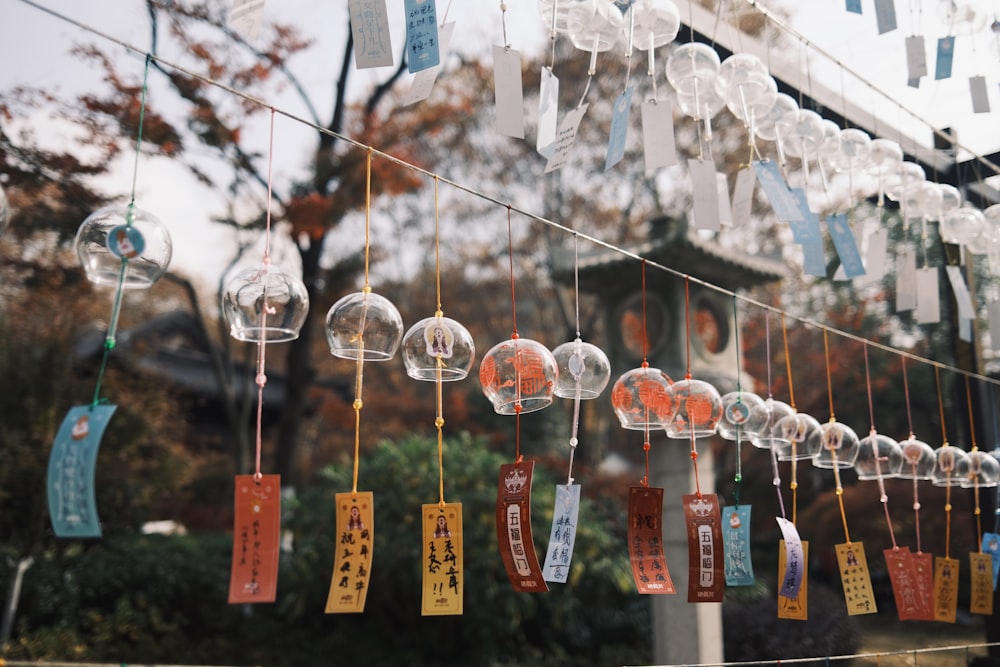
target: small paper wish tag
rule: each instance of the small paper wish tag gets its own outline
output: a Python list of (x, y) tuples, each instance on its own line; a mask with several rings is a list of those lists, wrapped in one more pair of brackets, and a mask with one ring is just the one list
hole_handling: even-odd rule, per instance
[(916, 256), (911, 247), (905, 246), (898, 251), (896, 262), (896, 312), (915, 310), (917, 297), (916, 288)]
[(502, 464), (500, 470), (496, 510), (496, 522), (498, 542), (504, 566), (514, 589), (519, 592), (547, 592), (548, 588), (539, 566), (533, 543), (530, 519), (531, 480), (534, 462), (529, 461), (518, 464)]
[(665, 102), (661, 103), (654, 99), (645, 101), (641, 108), (641, 120), (644, 154), (644, 165), (647, 171), (676, 165), (678, 161), (674, 131), (672, 105)]
[(633, 88), (628, 88), (617, 97), (614, 104), (604, 170), (607, 171), (624, 158), (627, 140), (632, 92)]
[(990, 346), (993, 351), (1000, 351), (1000, 301), (992, 301), (987, 304), (987, 311), (988, 327), (991, 342)]
[(787, 598), (795, 598), (799, 593), (800, 587), (804, 584), (807, 572), (806, 563), (806, 543), (801, 540), (794, 524), (783, 517), (775, 517), (783, 536), (780, 558), (780, 580), (779, 596)]
[(828, 229), (847, 279), (852, 279), (865, 274), (865, 268), (862, 262), (860, 254), (849, 225), (846, 214), (829, 215), (826, 219)]
[(905, 38), (905, 46), (908, 75), (908, 80), (915, 80), (928, 74), (927, 62), (924, 37), (920, 35), (913, 35)]
[(986, 80), (984, 76), (979, 75), (970, 77), (969, 82), (970, 91), (972, 102), (972, 108), (974, 113), (990, 113), (990, 106)]
[(406, 54), (409, 73), (415, 73), (439, 64), (440, 58), (438, 28), (435, 0), (404, 0), (404, 8), (406, 20)]
[(801, 246), (803, 251), (803, 270), (808, 275), (826, 277), (826, 267), (822, 234), (818, 217), (809, 207), (807, 196), (805, 190), (801, 188), (796, 188), (791, 191), (793, 196), (799, 203), (799, 209), (802, 213), (802, 220), (789, 222), (793, 235)]
[(749, 168), (741, 168), (737, 174), (731, 201), (731, 211), (733, 226), (741, 226), (749, 223), (751, 219), (754, 189), (756, 182), (755, 171)]
[[(777, 618), (793, 620), (808, 620), (808, 572), (805, 565), (808, 561), (808, 541), (800, 541), (796, 532), (795, 541), (802, 564), (799, 569), (801, 575), (796, 593), (792, 598), (779, 593), (777, 600), (778, 604)], [(781, 540), (779, 546), (779, 561), (778, 576), (783, 585), (789, 578), (788, 562), (790, 561), (788, 544), (786, 540)]]
[(942, 557), (935, 557), (934, 584), (934, 620), (951, 623), (955, 623), (957, 614), (959, 566), (959, 561), (955, 559)]
[(955, 298), (957, 309), (957, 315), (959, 319), (973, 319), (975, 316), (975, 310), (969, 290), (961, 270), (959, 266), (950, 265), (945, 267), (947, 276), (951, 285)]
[(935, 80), (941, 80), (951, 77), (955, 38), (952, 34), (938, 39), (937, 44)]
[(908, 548), (898, 549), (888, 548), (883, 551), (896, 605), (899, 620), (923, 620), (919, 597), (916, 590), (917, 584), (916, 573), (911, 553)]
[(579, 509), (581, 486), (576, 484), (556, 485), (555, 503), (548, 547), (543, 568), (543, 578), (550, 582), (565, 583), (568, 578), (575, 540)]
[(916, 292), (916, 319), (919, 324), (930, 324), (940, 322), (940, 301), (938, 284), (939, 280), (939, 274), (937, 269), (932, 267), (924, 267), (916, 270), (915, 288)]
[[(757, 181), (760, 185), (778, 219), (787, 223), (804, 221), (804, 212), (800, 208), (798, 200), (789, 188), (776, 162), (769, 160), (761, 160), (753, 163)], [(802, 243), (797, 237), (796, 242)], [(796, 230), (793, 226), (793, 235)]]
[(337, 532), (335, 561), (324, 613), (363, 613), (370, 581), (373, 550), (373, 524), (374, 516), (372, 492), (345, 492), (336, 494), (336, 528)]
[(725, 507), (722, 511), (722, 531), (725, 561), (725, 583), (729, 586), (749, 586), (754, 584), (755, 580), (750, 553), (750, 527), (751, 505), (739, 505)]
[(913, 565), (915, 580), (914, 592), (916, 596), (916, 601), (919, 611), (919, 615), (916, 620), (924, 620), (931, 621), (935, 620), (934, 597), (934, 561), (932, 553), (918, 552), (911, 555), (911, 561)]
[(722, 602), (725, 588), (723, 546), (720, 509), (717, 494), (684, 494), (682, 499), (688, 534), (689, 567), (688, 588), (688, 602)]
[(859, 542), (852, 542), (835, 545), (848, 614), (855, 615), (877, 613), (877, 607), (872, 588), (870, 574), (867, 564), (863, 544)]
[(559, 126), (552, 155), (548, 160), (543, 173), (547, 173), (559, 169), (567, 163), (571, 150), (574, 145), (579, 126), (589, 105), (584, 104), (567, 112)]
[(692, 228), (713, 231), (718, 231), (720, 227), (720, 219), (718, 189), (715, 163), (711, 160), (705, 160), (694, 158), (688, 160), (688, 165), (692, 188)]
[(251, 39), (256, 38), (259, 32), (264, 6), (264, 0), (233, 0), (229, 17), (229, 27), (245, 37)]
[(993, 614), (993, 569), (991, 554), (974, 552), (969, 554), (971, 571), (970, 602), (970, 613), (976, 614), (989, 615)]
[(280, 547), (280, 514), (281, 510), (280, 475), (262, 475), (258, 481), (253, 475), (236, 475), (235, 480), (235, 501), (233, 546), (228, 603), (233, 604), (274, 602), (276, 593)]
[(863, 280), (864, 284), (870, 284), (884, 277), (887, 252), (888, 230), (884, 228), (880, 228), (873, 231), (868, 235), (864, 261), (865, 274)]
[(539, 97), (538, 124), (536, 143), (536, 151), (547, 159), (551, 157), (554, 149), (558, 124), (558, 106), (559, 80), (548, 66), (541, 69)]
[(521, 56), (519, 51), (494, 44), (493, 51), (495, 102), (497, 131), (503, 135), (520, 139), (524, 139), (524, 115)]
[(388, 15), (386, 7), (386, 0), (349, 0), (348, 5), (351, 29), (354, 46), (354, 55), (357, 68), (364, 69), (381, 67), (394, 65)]
[(464, 578), (462, 508), (461, 503), (422, 504), (423, 546), (422, 615), (459, 615), (463, 614)]
[(97, 538), (102, 536), (96, 505), (94, 482), (98, 449), (106, 427), (116, 409), (114, 405), (103, 404), (94, 406), (76, 406), (70, 409), (62, 422), (54, 440), (48, 463), (46, 487), (50, 519), (55, 535), (61, 537)]
[(991, 559), (993, 581), (992, 585), (995, 591), (997, 586), (998, 576), (1000, 576), (1000, 534), (989, 532), (984, 532), (982, 539), (982, 551), (990, 555)]
[(628, 539), (629, 556), (634, 580), (639, 594), (672, 594), (676, 592), (668, 571), (663, 551), (662, 532), (662, 510), (663, 488), (636, 486), (629, 488)]
[(894, 4), (894, 0), (875, 0), (875, 8), (878, 31), (880, 35), (895, 30), (897, 26), (896, 16)]
[[(439, 64), (420, 71), (414, 74), (410, 87), (404, 95), (402, 101), (402, 106), (408, 106), (429, 98), (442, 67), (440, 63)], [(455, 22), (449, 22), (440, 27), (439, 33), (440, 51), (443, 57), (448, 51), (455, 26)]]
[(862, 14), (862, 9), (861, 0), (846, 0), (846, 11), (851, 13)]

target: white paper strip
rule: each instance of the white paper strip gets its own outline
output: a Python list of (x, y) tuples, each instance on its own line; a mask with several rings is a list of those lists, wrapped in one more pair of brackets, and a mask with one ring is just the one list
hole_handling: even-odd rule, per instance
[(388, 15), (385, 0), (349, 0), (349, 12), (354, 48), (354, 55), (357, 68), (364, 69), (391, 66), (393, 62), (393, 57)]
[(917, 270), (916, 275), (916, 316), (919, 324), (931, 324), (940, 322), (939, 277), (938, 269), (925, 267)]
[(494, 44), (493, 49), (496, 114), (497, 131), (502, 135), (524, 139), (524, 124), (523, 93), (521, 73), (521, 57), (519, 51)]
[(671, 104), (654, 100), (647, 100), (641, 106), (641, 116), (645, 169), (650, 170), (677, 165), (678, 161), (674, 133), (673, 115)]
[(553, 154), (547, 163), (544, 172), (548, 173), (558, 169), (565, 165), (574, 144), (579, 125), (583, 118), (589, 105), (584, 104), (569, 111), (560, 123), (555, 142)]
[(896, 312), (902, 312), (916, 309), (916, 256), (911, 247), (904, 247), (898, 252), (896, 264)]
[(719, 211), (718, 207), (719, 199), (715, 165), (713, 161), (709, 160), (689, 159), (688, 163), (692, 187), (693, 209), (693, 220), (691, 221), (693, 228), (714, 231), (719, 231)]
[(402, 102), (405, 107), (425, 99), (429, 96), (445, 61), (455, 27), (455, 22), (449, 22), (440, 27), (439, 33), (440, 47), (440, 64), (419, 71), (414, 74), (410, 88), (405, 95)]
[(972, 320), (975, 315), (975, 310), (968, 287), (962, 274), (960, 267), (956, 266), (947, 266), (946, 271), (954, 293), (956, 301), (958, 318)]
[(551, 158), (554, 151), (554, 146), (558, 125), (558, 106), (559, 80), (549, 67), (543, 67), (541, 72), (539, 98), (538, 125), (536, 141), (536, 151), (541, 155), (547, 158)]

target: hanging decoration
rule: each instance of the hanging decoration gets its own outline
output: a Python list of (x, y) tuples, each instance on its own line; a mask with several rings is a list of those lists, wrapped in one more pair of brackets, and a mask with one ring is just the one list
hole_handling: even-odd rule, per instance
[[(102, 534), (96, 503), (95, 475), (97, 454), (104, 431), (117, 407), (101, 399), (101, 387), (111, 352), (115, 347), (124, 289), (149, 289), (166, 272), (172, 253), (172, 242), (166, 227), (152, 215), (135, 206), (136, 188), (146, 104), (147, 83), (151, 55), (147, 54), (145, 59), (130, 201), (125, 207), (109, 206), (98, 210), (86, 218), (78, 230), (75, 241), (76, 252), (89, 280), (95, 284), (114, 286), (114, 294), (111, 318), (104, 341), (102, 358), (92, 402), (88, 405), (71, 408), (58, 429), (48, 463), (47, 490), (49, 513), (54, 533), (58, 537), (98, 538)], [(6, 198), (0, 190), (0, 234), (8, 224), (9, 210)]]
[(394, 357), (402, 339), (402, 319), (397, 309), (389, 300), (372, 292), (369, 278), (372, 150), (368, 149), (366, 158), (364, 284), (362, 290), (339, 299), (328, 311), (326, 321), (326, 335), (332, 355), (355, 361), (355, 398), (353, 404), (355, 422), (352, 491), (336, 493), (337, 550), (325, 609), (326, 613), (363, 613), (370, 582), (374, 540), (374, 523), (373, 492), (358, 492), (361, 415), (362, 406), (364, 361), (387, 361)]
[(934, 587), (934, 620), (951, 623), (955, 623), (957, 614), (959, 567), (959, 561), (950, 557), (951, 527), (951, 490), (953, 486), (960, 486), (960, 479), (957, 474), (959, 465), (967, 455), (959, 448), (949, 444), (947, 433), (939, 368), (935, 365), (935, 374), (940, 422), (942, 431), (942, 444), (935, 452), (936, 461), (931, 482), (936, 486), (944, 487), (946, 491), (945, 504), (946, 529), (945, 534), (945, 556), (935, 558)]
[(507, 210), (511, 297), (513, 332), (511, 338), (496, 345), (487, 352), (480, 365), (480, 381), (483, 391), (498, 414), (513, 414), (515, 418), (515, 461), (500, 466), (496, 507), (496, 528), (502, 559), (512, 586), (518, 592), (546, 592), (548, 588), (536, 556), (530, 523), (531, 483), (534, 461), (524, 461), (520, 448), (521, 414), (542, 409), (551, 404), (558, 375), (558, 365), (554, 356), (543, 344), (520, 336), (517, 329), (511, 217), (511, 206)]
[(281, 484), (279, 475), (262, 475), (261, 469), (263, 394), (267, 379), (265, 372), (266, 343), (295, 340), (308, 312), (309, 303), (307, 291), (301, 280), (272, 265), (270, 253), (273, 146), (275, 109), (271, 108), (268, 160), (268, 185), (263, 257), (261, 266), (240, 272), (228, 283), (223, 299), (223, 310), (234, 339), (257, 343), (257, 364), (256, 371), (257, 399), (255, 450), (255, 472), (251, 475), (236, 475), (234, 482), (234, 535), (229, 593), (229, 604), (273, 602), (276, 596), (280, 541)]
[(576, 235), (574, 237), (574, 294), (576, 338), (560, 345), (552, 352), (558, 367), (558, 377), (554, 391), (555, 396), (573, 399), (573, 406), (568, 469), (566, 484), (556, 486), (552, 525), (542, 575), (548, 582), (563, 583), (567, 581), (573, 553), (578, 520), (581, 486), (574, 483), (573, 464), (578, 441), (581, 401), (597, 399), (610, 381), (610, 362), (601, 348), (581, 340), (579, 308), (579, 259)]
[(465, 379), (476, 356), (472, 337), (466, 328), (443, 314), (441, 284), (439, 199), (439, 177), (434, 177), (435, 261), (435, 284), (437, 308), (433, 316), (421, 320), (411, 327), (403, 339), (403, 359), (408, 375), (414, 379), (434, 382), (436, 411), (434, 422), (437, 434), (439, 485), (439, 503), (422, 505), (423, 545), (422, 590), (422, 615), (459, 615), (463, 613), (464, 589), (464, 568), (462, 503), (446, 503), (444, 495), (443, 382)]

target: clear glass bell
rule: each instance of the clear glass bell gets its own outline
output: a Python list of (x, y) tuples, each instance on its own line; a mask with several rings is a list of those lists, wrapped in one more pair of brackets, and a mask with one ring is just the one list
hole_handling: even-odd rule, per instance
[(464, 379), (471, 370), (475, 357), (475, 346), (470, 332), (461, 324), (450, 318), (435, 315), (420, 320), (409, 329), (402, 339), (402, 355), (407, 374), (412, 378), (424, 381), (436, 381), (440, 375), (441, 381), (454, 381)]
[(807, 109), (799, 109), (796, 114), (794, 122), (788, 132), (784, 146), (787, 155), (798, 158), (807, 159), (811, 156), (818, 157), (820, 148), (826, 136), (822, 117), (814, 111)]
[(773, 104), (768, 112), (758, 119), (755, 129), (755, 134), (758, 138), (769, 141), (774, 141), (787, 138), (789, 131), (794, 125), (796, 115), (799, 110), (799, 105), (795, 99), (784, 93), (778, 93)]
[(742, 391), (735, 391), (722, 395), (722, 418), (719, 422), (717, 432), (723, 439), (736, 441), (738, 434), (741, 440), (751, 440), (761, 435), (767, 427), (770, 414), (764, 399), (754, 393)]
[(562, 398), (575, 398), (579, 395), (580, 399), (587, 400), (599, 397), (610, 381), (611, 367), (607, 356), (598, 346), (582, 341), (579, 337), (574, 340), (561, 344), (552, 351), (558, 365), (558, 377), (554, 391), (555, 395)]
[(779, 436), (774, 441), (781, 444), (774, 446), (778, 460), (801, 460), (811, 458), (817, 454), (818, 438), (813, 436), (820, 430), (821, 426), (817, 419), (806, 413), (796, 411), (791, 415), (779, 419), (772, 428), (772, 432)]
[(7, 197), (2, 187), (0, 187), (0, 236), (1, 238), (9, 225), (10, 217), (10, 209)]
[(843, 423), (831, 420), (822, 424), (819, 430), (811, 438), (818, 439), (818, 443), (812, 443), (806, 446), (814, 447), (818, 453), (812, 459), (813, 465), (820, 468), (836, 468), (843, 469), (853, 467), (859, 453), (859, 439), (854, 430)]
[(369, 290), (364, 290), (346, 295), (333, 304), (326, 316), (326, 335), (332, 355), (344, 359), (372, 361), (386, 361), (394, 356), (400, 345), (403, 333), (403, 325), (400, 313), (388, 299)]
[(594, 53), (608, 51), (621, 42), (623, 37), (624, 18), (622, 12), (611, 2), (604, 0), (585, 0), (572, 6), (567, 19), (567, 31), (573, 45), (578, 49)]
[(859, 441), (859, 451), (854, 467), (859, 480), (877, 480), (880, 472), (882, 478), (891, 478), (898, 477), (903, 466), (904, 460), (901, 446), (897, 441), (885, 435), (874, 432)]
[(614, 410), (623, 428), (634, 430), (663, 429), (671, 418), (675, 409), (675, 401), (671, 387), (671, 380), (662, 370), (652, 367), (642, 366), (626, 372), (619, 377), (613, 387), (611, 398)]
[(558, 375), (558, 367), (554, 356), (543, 344), (527, 338), (515, 337), (497, 344), (486, 353), (481, 361), (479, 375), (483, 393), (490, 401), (498, 414), (509, 415), (539, 410), (551, 404)]
[[(703, 94), (710, 90), (714, 90), (715, 81), (720, 69), (720, 59), (716, 51), (708, 45), (700, 42), (689, 42), (676, 47), (668, 58), (666, 65), (666, 72), (667, 80), (678, 94), (694, 96)], [(723, 96), (716, 95), (721, 101)]]
[(880, 178), (884, 178), (897, 169), (903, 161), (903, 153), (900, 144), (894, 140), (883, 138), (876, 138), (870, 142), (870, 157), (867, 171), (872, 175)]
[(1000, 481), (1000, 463), (988, 453), (977, 449), (972, 449), (964, 460), (959, 462), (957, 472), (961, 480), (960, 486), (964, 488), (987, 488), (997, 486)]
[(794, 415), (795, 411), (786, 403), (769, 397), (765, 401), (768, 412), (768, 422), (759, 436), (751, 438), (751, 443), (758, 448), (767, 449), (773, 448), (777, 451), (784, 447), (790, 446), (790, 441), (780, 432), (772, 427), (786, 417)]
[(675, 405), (675, 409), (665, 428), (668, 438), (685, 439), (692, 437), (707, 437), (714, 435), (723, 413), (722, 399), (717, 389), (710, 383), (695, 379), (685, 379), (671, 384)]
[(871, 137), (865, 132), (855, 128), (850, 128), (840, 131), (840, 143), (838, 151), (829, 155), (827, 160), (834, 170), (838, 172), (849, 172), (858, 174), (867, 167), (871, 152)]
[(167, 270), (172, 254), (172, 241), (166, 226), (150, 213), (129, 204), (124, 206), (114, 205), (101, 208), (86, 218), (79, 228), (75, 240), (77, 254), (89, 280), (97, 284), (117, 286), (120, 282), (124, 289), (145, 289), (151, 287)]
[(300, 279), (267, 262), (262, 266), (245, 269), (236, 274), (228, 283), (223, 298), (223, 313), (230, 326), (230, 334), (237, 340), (252, 342), (282, 342), (296, 339), (308, 314), (309, 302), (307, 290)]
[(932, 477), (936, 462), (934, 449), (926, 442), (918, 440), (912, 436), (899, 442), (903, 460), (898, 477), (905, 479), (930, 480)]
[(959, 470), (962, 466), (962, 462), (967, 458), (968, 454), (959, 447), (952, 445), (943, 445), (935, 450), (935, 466), (931, 478), (934, 486), (946, 487), (951, 486), (960, 487), (962, 480), (959, 474)]
[(940, 236), (945, 242), (959, 244), (966, 244), (974, 240), (986, 226), (986, 219), (981, 211), (970, 206), (962, 206), (944, 215), (940, 221)]
[(902, 161), (892, 170), (883, 177), (885, 195), (894, 201), (900, 202), (916, 195), (926, 177), (924, 169), (918, 163), (907, 161)]
[(631, 9), (634, 19), (634, 30), (633, 43), (635, 48), (646, 51), (660, 47), (674, 40), (679, 32), (680, 20), (678, 8), (671, 0), (634, 0)]

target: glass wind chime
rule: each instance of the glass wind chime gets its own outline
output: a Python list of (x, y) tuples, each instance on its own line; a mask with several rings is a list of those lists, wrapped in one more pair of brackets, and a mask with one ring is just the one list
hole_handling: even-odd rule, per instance
[[(147, 84), (151, 55), (146, 55), (141, 93), (131, 196), (128, 204), (107, 206), (94, 212), (82, 222), (75, 239), (76, 252), (88, 279), (95, 284), (112, 287), (114, 291), (112, 313), (103, 345), (102, 358), (92, 402), (71, 408), (65, 416), (55, 437), (48, 464), (46, 487), (51, 524), (56, 537), (96, 538), (102, 535), (96, 504), (94, 479), (98, 449), (105, 430), (117, 407), (101, 397), (101, 388), (110, 355), (116, 346), (116, 337), (125, 290), (148, 289), (167, 271), (172, 253), (172, 242), (167, 228), (154, 216), (136, 206), (136, 187), (146, 105)], [(0, 200), (0, 234), (5, 228), (10, 215), (7, 201), (4, 195)]]
[(255, 441), (255, 468), (253, 474), (235, 475), (233, 546), (228, 600), (230, 604), (272, 602), (276, 597), (280, 544), (281, 488), (280, 476), (276, 474), (263, 475), (261, 469), (263, 397), (266, 384), (265, 364), (267, 343), (286, 342), (296, 339), (308, 313), (309, 301), (307, 290), (299, 278), (272, 264), (270, 253), (273, 145), (275, 112), (272, 108), (270, 119), (267, 207), (264, 235), (264, 249), (261, 265), (238, 272), (227, 285), (223, 299), (223, 311), (234, 339), (257, 344), (256, 374), (257, 398)]

